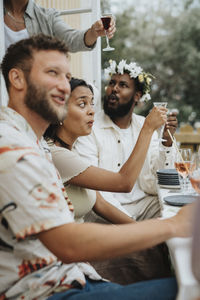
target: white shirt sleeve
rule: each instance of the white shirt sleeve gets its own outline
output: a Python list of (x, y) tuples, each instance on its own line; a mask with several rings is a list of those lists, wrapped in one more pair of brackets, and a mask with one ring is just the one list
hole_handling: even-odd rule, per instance
[(96, 143), (94, 133), (93, 135), (93, 131), (90, 135), (82, 137), (79, 137), (76, 142), (73, 150), (79, 154), (83, 159), (84, 161), (89, 163), (94, 166), (98, 166), (99, 164), (99, 154), (98, 147)]

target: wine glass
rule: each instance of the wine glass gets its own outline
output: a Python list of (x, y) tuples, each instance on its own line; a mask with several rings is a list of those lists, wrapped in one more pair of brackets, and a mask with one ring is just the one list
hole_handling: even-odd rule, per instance
[(192, 186), (198, 195), (199, 193), (200, 195), (200, 153), (196, 153), (193, 155), (192, 162), (192, 166), (189, 171), (189, 178)]
[(194, 165), (192, 161), (192, 152), (190, 148), (182, 148), (184, 149), (179, 149), (176, 154), (174, 165), (178, 173), (181, 191), (182, 194), (186, 194), (193, 193), (192, 187), (190, 183), (189, 177), (189, 173), (192, 169)]
[(106, 37), (106, 41), (107, 45), (106, 48), (103, 49), (103, 51), (112, 51), (116, 49), (112, 47), (110, 47), (108, 35), (107, 37), (107, 30), (109, 29), (112, 16), (112, 14), (110, 13), (106, 13), (101, 15), (101, 20), (103, 24), (103, 26), (105, 30)]
[[(161, 127), (157, 129), (158, 136), (158, 140), (161, 144), (161, 142), (165, 142), (166, 140), (162, 138), (164, 129), (164, 125), (161, 126)], [(153, 102), (153, 105), (156, 107), (165, 107), (166, 109), (167, 105), (167, 102)]]

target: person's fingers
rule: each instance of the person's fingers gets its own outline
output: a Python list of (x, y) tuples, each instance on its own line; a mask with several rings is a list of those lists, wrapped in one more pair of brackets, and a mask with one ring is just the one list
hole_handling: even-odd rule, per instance
[(95, 30), (104, 30), (103, 24), (101, 20), (99, 20), (95, 22), (94, 25)]

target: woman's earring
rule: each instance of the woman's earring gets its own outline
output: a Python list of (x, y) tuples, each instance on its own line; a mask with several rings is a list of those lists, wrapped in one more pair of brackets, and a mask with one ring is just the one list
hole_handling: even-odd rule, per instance
[(61, 127), (63, 124), (63, 122), (58, 123), (60, 124)]

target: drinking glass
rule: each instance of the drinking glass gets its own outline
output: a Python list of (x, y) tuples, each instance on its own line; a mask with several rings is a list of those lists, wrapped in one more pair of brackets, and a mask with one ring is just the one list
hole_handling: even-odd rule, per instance
[(200, 195), (200, 153), (195, 153), (193, 156), (192, 161), (192, 165), (189, 171), (189, 178), (192, 186), (198, 195), (199, 193)]
[(110, 13), (105, 13), (107, 14), (102, 14), (101, 19), (101, 20), (103, 24), (103, 26), (105, 30), (106, 37), (106, 41), (107, 45), (106, 48), (103, 49), (103, 51), (112, 51), (116, 49), (112, 47), (110, 47), (108, 35), (107, 37), (107, 30), (109, 29), (112, 16), (112, 14)]
[(192, 161), (192, 152), (190, 148), (182, 148), (184, 149), (179, 149), (179, 152), (177, 151), (174, 164), (179, 176), (179, 179), (181, 191), (182, 194), (190, 194), (194, 192), (194, 191), (192, 188), (189, 177), (189, 173), (192, 169), (194, 165)]
[[(161, 127), (157, 129), (158, 136), (158, 140), (161, 144), (161, 142), (165, 142), (166, 140), (162, 138), (163, 134), (164, 128), (165, 125), (162, 125)], [(167, 102), (153, 102), (153, 105), (156, 107), (165, 107), (166, 109), (167, 105)]]

